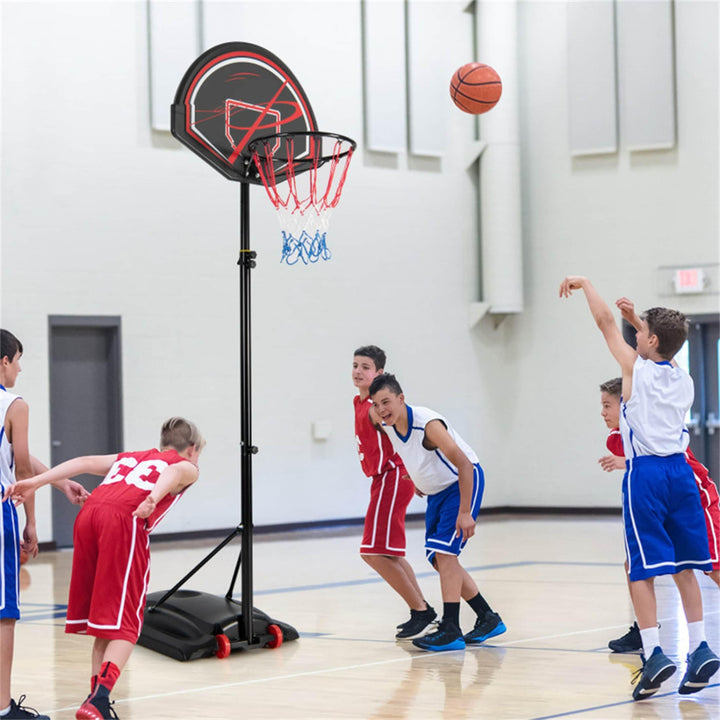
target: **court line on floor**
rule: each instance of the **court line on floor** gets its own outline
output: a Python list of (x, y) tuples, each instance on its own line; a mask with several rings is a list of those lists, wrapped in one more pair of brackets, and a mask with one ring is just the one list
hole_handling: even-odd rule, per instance
[[(568, 717), (606, 709), (614, 707), (629, 705), (637, 705), (636, 701), (632, 700), (627, 700), (614, 703), (612, 703), (574, 710), (561, 713), (530, 718), (529, 720), (553, 720), (557, 718)], [(666, 693), (659, 693), (654, 695), (653, 699), (657, 698), (674, 696), (678, 691), (671, 691)], [(713, 688), (720, 687), (720, 682), (706, 686), (705, 690)], [(647, 700), (643, 702), (643, 706), (652, 706)]]

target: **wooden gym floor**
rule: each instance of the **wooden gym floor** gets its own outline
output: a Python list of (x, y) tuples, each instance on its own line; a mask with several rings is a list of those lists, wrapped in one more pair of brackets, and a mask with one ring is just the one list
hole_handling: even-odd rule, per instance
[[(620, 518), (481, 517), (476, 534), (461, 557), (493, 608), (501, 614), (509, 631), (484, 645), (447, 653), (426, 653), (394, 640), (395, 625), (407, 618), (403, 602), (361, 561), (357, 550), (361, 528), (257, 536), (255, 543), (255, 607), (298, 628), (300, 639), (273, 650), (236, 651), (224, 660), (212, 658), (182, 663), (137, 646), (114, 692), (115, 708), (121, 720), (159, 720), (190, 717), (211, 720), (233, 717), (248, 719), (380, 718), (513, 719), (578, 718), (590, 720), (703, 720), (720, 717), (720, 676), (703, 692), (686, 697), (676, 694), (687, 650), (686, 627), (673, 581), (667, 576), (656, 581), (663, 648), (680, 666), (653, 699), (635, 704), (631, 698), (631, 676), (640, 663), (638, 655), (612, 655), (605, 646), (608, 640), (623, 634), (633, 619), (622, 568), (623, 549)], [(88, 691), (91, 639), (63, 634), (63, 622), (71, 555), (70, 551), (46, 552), (23, 567), (22, 609), (25, 617), (17, 627), (13, 695), (28, 694), (27, 703), (56, 720), (70, 720)], [(216, 542), (154, 543), (150, 591), (172, 587)], [(422, 525), (413, 522), (408, 530), (408, 555), (430, 604), (441, 608), (439, 581), (424, 559)], [(238, 551), (231, 544), (189, 583), (188, 588), (224, 595)], [(716, 652), (720, 647), (720, 591), (708, 578), (701, 576), (708, 640)], [(472, 626), (473, 614), (464, 603), (460, 621), (466, 631)]]

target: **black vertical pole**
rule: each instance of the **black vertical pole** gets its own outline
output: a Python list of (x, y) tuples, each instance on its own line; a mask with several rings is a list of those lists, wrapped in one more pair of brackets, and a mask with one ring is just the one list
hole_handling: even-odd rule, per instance
[(255, 264), (255, 253), (250, 251), (249, 242), (250, 229), (249, 218), (249, 183), (242, 182), (240, 202), (240, 257), (238, 262), (240, 269), (240, 363), (241, 441), (241, 523), (242, 527), (241, 606), (246, 641), (250, 644), (254, 643), (253, 622), (253, 555), (252, 541), (253, 527), (252, 504), (252, 455), (258, 450), (252, 444), (251, 419), (251, 312), (250, 273)]

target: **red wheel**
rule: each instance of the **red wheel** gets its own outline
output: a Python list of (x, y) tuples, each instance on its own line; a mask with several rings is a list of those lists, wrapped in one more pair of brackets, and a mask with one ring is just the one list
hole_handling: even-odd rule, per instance
[(231, 645), (228, 637), (224, 634), (219, 634), (215, 636), (217, 643), (217, 648), (216, 655), (219, 659), (223, 659), (229, 656), (231, 651)]
[(270, 624), (267, 629), (269, 633), (273, 636), (273, 639), (266, 644), (267, 648), (275, 649), (280, 647), (283, 642), (283, 634), (281, 629), (278, 625)]

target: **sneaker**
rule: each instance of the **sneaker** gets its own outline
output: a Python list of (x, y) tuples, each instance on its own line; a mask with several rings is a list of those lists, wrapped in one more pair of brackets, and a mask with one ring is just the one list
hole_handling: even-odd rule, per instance
[(458, 626), (450, 620), (443, 620), (436, 631), (412, 640), (413, 645), (421, 649), (431, 651), (444, 651), (464, 649), (466, 645), (462, 632)]
[(632, 653), (642, 651), (642, 640), (637, 622), (634, 622), (626, 634), (619, 638), (608, 642), (608, 647), (612, 652), (619, 653)]
[(469, 644), (478, 644), (488, 639), (506, 632), (506, 627), (498, 614), (489, 610), (483, 618), (478, 617), (472, 630), (464, 635), (465, 642)]
[(22, 705), (27, 695), (22, 695), (17, 703), (11, 698), (9, 711), (3, 716), (3, 719), (26, 719), (33, 718), (36, 720), (50, 720), (49, 716), (39, 714), (34, 708)]
[(659, 690), (661, 683), (674, 674), (677, 668), (674, 664), (668, 657), (664, 655), (660, 647), (655, 647), (652, 654), (647, 660), (642, 656), (643, 663), (642, 667), (638, 670), (633, 680), (636, 685), (632, 694), (634, 700), (641, 700), (650, 697)]
[(118, 716), (115, 712), (113, 707), (114, 701), (111, 703), (108, 697), (89, 697), (76, 712), (76, 720), (119, 720)]
[(413, 621), (413, 615), (416, 614), (430, 611), (435, 612), (434, 608), (426, 602), (426, 611), (416, 611), (411, 609), (411, 617), (407, 620), (397, 625), (396, 628), (397, 630), (401, 630), (408, 624)]
[(711, 650), (704, 640), (694, 652), (687, 655), (687, 669), (678, 690), (679, 694), (689, 694), (697, 692), (707, 686), (711, 676), (715, 674), (720, 666), (720, 660), (716, 654)]
[(428, 605), (426, 610), (422, 611), (411, 610), (411, 616), (409, 620), (400, 627), (396, 635), (396, 639), (409, 639), (417, 637), (423, 634), (436, 619), (437, 613), (432, 607)]

